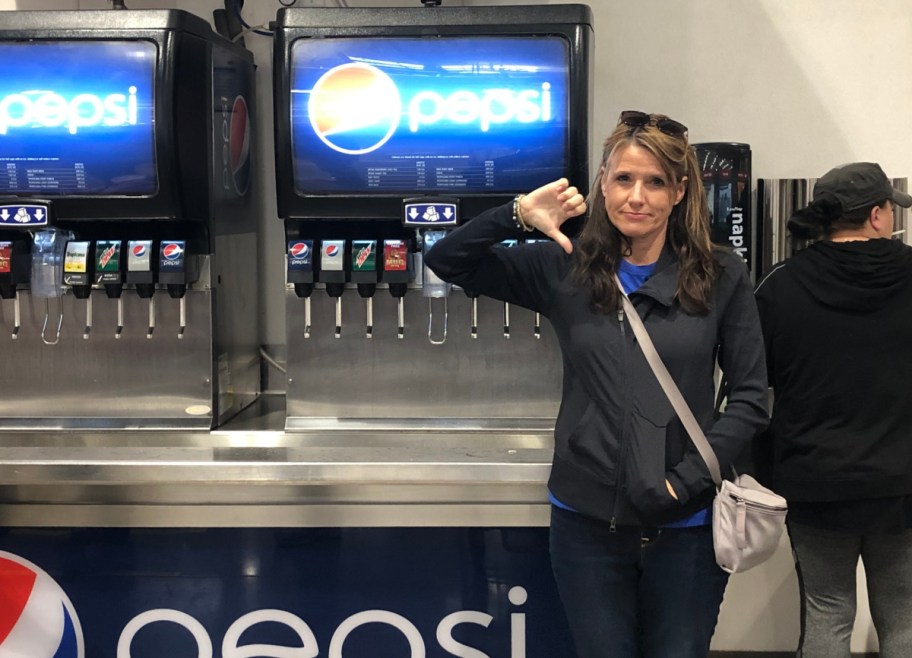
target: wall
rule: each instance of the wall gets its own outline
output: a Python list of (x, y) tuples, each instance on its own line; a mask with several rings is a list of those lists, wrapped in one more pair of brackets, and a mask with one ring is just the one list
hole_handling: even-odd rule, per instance
[[(591, 1), (596, 29), (594, 154), (624, 108), (663, 112), (689, 125), (691, 141), (737, 141), (752, 145), (754, 178), (817, 177), (833, 165), (854, 160), (878, 160), (892, 177), (912, 176), (912, 77), (906, 69), (912, 58), (912, 22), (908, 18), (908, 0), (880, 0), (876, 3), (838, 0), (794, 2), (790, 0), (645, 0), (622, 2)], [(772, 562), (759, 571), (733, 578), (714, 647), (728, 650), (789, 650), (797, 637), (797, 593), (786, 545)], [(258, 152), (263, 188), (260, 244), (262, 343), (281, 354), (284, 342), (284, 256), (282, 224), (276, 217), (273, 181), (271, 82), (271, 39), (251, 34), (246, 39), (258, 62), (259, 136)], [(108, 0), (0, 0), (0, 9), (84, 9), (109, 7)], [(214, 0), (126, 0), (130, 8), (182, 8), (208, 18), (221, 3)], [(258, 26), (274, 18), (278, 0), (249, 1), (243, 12), (247, 22)], [(877, 647), (866, 606), (861, 606), (853, 646), (856, 651)], [(418, 0), (347, 0), (348, 6), (418, 6)], [(518, 4), (514, 2), (470, 0), (444, 2), (449, 5)], [(335, 0), (298, 0), (297, 6), (337, 6)], [(558, 4), (542, 1), (523, 4)]]

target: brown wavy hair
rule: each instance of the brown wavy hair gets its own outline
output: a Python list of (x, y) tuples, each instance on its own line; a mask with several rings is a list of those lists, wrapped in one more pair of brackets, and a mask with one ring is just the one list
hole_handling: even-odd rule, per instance
[[(684, 311), (691, 314), (704, 314), (709, 311), (711, 290), (718, 268), (711, 241), (708, 204), (694, 150), (688, 143), (686, 135), (668, 135), (652, 124), (636, 127), (620, 124), (605, 141), (600, 167), (587, 200), (589, 212), (576, 246), (573, 273), (576, 280), (590, 289), (593, 307), (602, 312), (615, 312), (620, 306), (620, 296), (613, 279), (622, 258), (631, 252), (630, 240), (618, 230), (608, 217), (601, 181), (610, 159), (618, 149), (634, 144), (645, 149), (655, 157), (674, 189), (681, 181), (685, 181), (685, 195), (673, 209), (668, 220), (666, 243), (678, 257), (679, 269), (676, 297)], [(656, 119), (664, 115), (651, 115)]]

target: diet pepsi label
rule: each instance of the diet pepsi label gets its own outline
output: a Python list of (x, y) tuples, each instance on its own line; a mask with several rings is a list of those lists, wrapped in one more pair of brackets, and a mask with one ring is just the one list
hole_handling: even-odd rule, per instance
[(321, 246), (321, 270), (328, 272), (340, 272), (344, 271), (344, 240), (324, 240)]
[(133, 272), (150, 272), (152, 269), (152, 261), (151, 257), (152, 247), (152, 240), (135, 240), (128, 243), (128, 271)]

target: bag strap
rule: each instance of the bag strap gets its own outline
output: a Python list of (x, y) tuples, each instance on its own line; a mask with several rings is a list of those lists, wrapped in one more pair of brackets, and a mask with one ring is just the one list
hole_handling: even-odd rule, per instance
[(661, 359), (638, 313), (624, 290), (619, 279), (615, 273), (614, 280), (621, 294), (624, 309), (634, 333), (648, 362), (670, 402), (708, 468), (714, 483), (719, 488), (722, 483), (721, 471), (717, 457), (676, 384)]

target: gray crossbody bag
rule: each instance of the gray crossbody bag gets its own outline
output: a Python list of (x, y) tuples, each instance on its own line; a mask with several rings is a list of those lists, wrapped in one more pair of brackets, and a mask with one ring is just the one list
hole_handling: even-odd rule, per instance
[(717, 491), (713, 504), (713, 541), (717, 564), (728, 573), (742, 572), (757, 566), (771, 557), (777, 549), (785, 527), (787, 503), (783, 497), (764, 487), (748, 474), (737, 475), (734, 481), (723, 480), (717, 457), (690, 409), (657, 352), (639, 315), (623, 289), (620, 280), (615, 275), (615, 281), (621, 293), (624, 310), (645, 357), (691, 439), (707, 466)]

